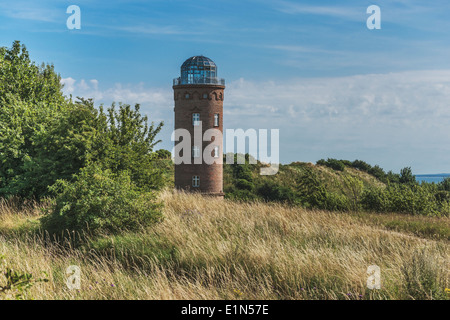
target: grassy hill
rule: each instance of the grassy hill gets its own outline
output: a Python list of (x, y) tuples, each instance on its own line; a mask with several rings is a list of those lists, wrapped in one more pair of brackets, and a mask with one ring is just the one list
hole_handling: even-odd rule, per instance
[(351, 161), (343, 160), (330, 159), (320, 160), (316, 164), (297, 162), (286, 165), (281, 165), (277, 174), (269, 176), (262, 176), (258, 173), (263, 164), (259, 163), (255, 164), (242, 164), (224, 165), (224, 189), (227, 198), (242, 201), (260, 200), (285, 203), (306, 208), (327, 210), (343, 212), (395, 212), (418, 215), (439, 216), (450, 216), (450, 178), (438, 184), (426, 183), (418, 183), (412, 173), (410, 168), (403, 168), (399, 174), (385, 171), (378, 166), (372, 166), (360, 160)]
[[(25, 298), (46, 299), (448, 299), (445, 289), (449, 287), (449, 217), (408, 216), (407, 223), (419, 225), (439, 226), (441, 236), (437, 237), (432, 233), (417, 233), (401, 226), (393, 228), (392, 221), (404, 221), (400, 214), (369, 215), (354, 213), (337, 213), (293, 207), (278, 203), (241, 203), (229, 200), (223, 201), (164, 190), (159, 198), (165, 205), (163, 211), (165, 219), (156, 225), (144, 228), (138, 232), (126, 232), (112, 236), (87, 237), (77, 244), (75, 235), (64, 243), (55, 243), (39, 231), (38, 219), (43, 205), (31, 203), (24, 205), (3, 201), (0, 206), (0, 254), (5, 256), (9, 267), (22, 272), (29, 272), (38, 278), (46, 271), (49, 282), (36, 283), (26, 294)], [(82, 290), (69, 291), (65, 284), (65, 270), (70, 265), (79, 265), (82, 271)], [(367, 268), (374, 263), (381, 268), (382, 290), (370, 290), (366, 288)], [(0, 277), (0, 285), (5, 280)]]

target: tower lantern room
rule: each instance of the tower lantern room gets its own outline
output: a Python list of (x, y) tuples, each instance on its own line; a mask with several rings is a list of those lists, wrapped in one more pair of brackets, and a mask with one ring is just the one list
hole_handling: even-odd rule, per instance
[(217, 67), (215, 63), (210, 59), (204, 56), (193, 56), (184, 62), (181, 67), (181, 77), (174, 79), (174, 85), (199, 84), (216, 84), (225, 85), (224, 79), (217, 78)]

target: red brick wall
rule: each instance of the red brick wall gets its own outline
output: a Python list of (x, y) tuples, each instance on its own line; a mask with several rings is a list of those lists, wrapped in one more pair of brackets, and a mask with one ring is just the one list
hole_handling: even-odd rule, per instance
[[(191, 150), (194, 143), (193, 139), (194, 135), (194, 127), (192, 123), (192, 113), (199, 113), (202, 124), (202, 134), (207, 130), (211, 128), (219, 129), (223, 134), (223, 110), (224, 86), (216, 85), (179, 85), (173, 87), (174, 91), (175, 109), (175, 129), (183, 128), (189, 131), (191, 135)], [(190, 191), (223, 196), (223, 168), (222, 164), (215, 164), (209, 165), (204, 163), (195, 165), (192, 157), (191, 164), (185, 164), (175, 165), (175, 184), (176, 188)], [(200, 187), (196, 188), (192, 186), (192, 176), (196, 175), (200, 177)], [(216, 143), (219, 147), (219, 159), (222, 159), (223, 153), (223, 140)], [(214, 114), (219, 113), (219, 126), (214, 128)], [(203, 154), (203, 149), (211, 143), (203, 140), (200, 152)], [(207, 94), (207, 99), (203, 98), (203, 94)], [(190, 97), (186, 100), (186, 94)]]

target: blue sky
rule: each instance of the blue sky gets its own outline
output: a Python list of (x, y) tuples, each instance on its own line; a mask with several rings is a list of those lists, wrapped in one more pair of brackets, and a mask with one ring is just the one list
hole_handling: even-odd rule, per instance
[[(219, 76), (227, 80), (224, 107), (224, 128), (280, 129), (280, 158), (283, 163), (298, 161), (314, 162), (321, 158), (361, 159), (397, 173), (402, 167), (411, 166), (415, 174), (450, 172), (450, 18), (450, 2), (439, 0), (429, 2), (413, 0), (369, 1), (253, 1), (249, 0), (181, 1), (162, 0), (152, 1), (44, 1), (0, 1), (0, 46), (10, 46), (14, 40), (21, 40), (30, 51), (33, 61), (53, 63), (63, 79), (66, 93), (94, 98), (97, 104), (118, 101), (131, 104), (140, 103), (143, 111), (156, 121), (164, 120), (165, 127), (160, 137), (164, 142), (159, 146), (171, 150), (170, 136), (173, 126), (172, 79), (179, 75), (179, 67), (186, 58), (201, 54), (212, 58), (218, 66)], [(374, 3), (381, 8), (381, 30), (368, 30), (366, 8)], [(68, 30), (66, 7), (77, 4), (81, 9), (81, 30)]]

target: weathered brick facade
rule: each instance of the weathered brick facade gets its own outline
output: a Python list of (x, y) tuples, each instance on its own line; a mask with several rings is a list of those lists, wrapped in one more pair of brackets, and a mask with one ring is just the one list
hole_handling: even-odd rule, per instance
[[(191, 135), (191, 151), (194, 144), (194, 136), (193, 113), (199, 113), (202, 124), (202, 136), (205, 131), (212, 128), (218, 129), (223, 133), (223, 113), (224, 85), (208, 84), (182, 84), (173, 86), (174, 92), (175, 110), (175, 129), (185, 129), (189, 131)], [(176, 188), (192, 192), (199, 192), (206, 195), (210, 195), (224, 197), (223, 188), (223, 139), (216, 144), (219, 148), (219, 154), (216, 163), (209, 165), (204, 162), (202, 157), (202, 164), (194, 164), (194, 158), (191, 154), (191, 164), (183, 164), (175, 165), (175, 184)], [(209, 145), (212, 141), (203, 141), (199, 148), (202, 155), (205, 147)], [(201, 179), (198, 187), (193, 187), (193, 176), (197, 176)], [(219, 121), (218, 126), (214, 126), (215, 113), (219, 115)]]

